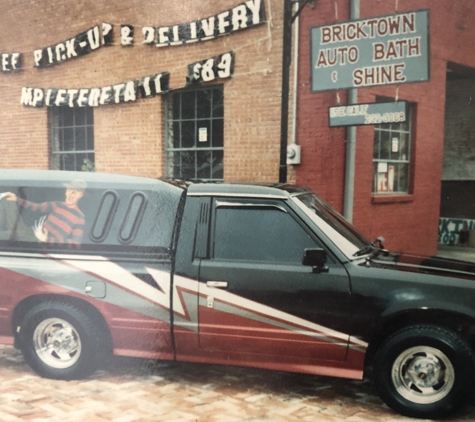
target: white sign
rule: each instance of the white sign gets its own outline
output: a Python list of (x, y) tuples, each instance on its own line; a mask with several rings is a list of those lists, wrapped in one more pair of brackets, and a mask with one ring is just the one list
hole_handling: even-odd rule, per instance
[(207, 128), (205, 127), (200, 127), (199, 130), (199, 142), (207, 142), (208, 140)]
[(392, 152), (396, 153), (397, 152), (399, 151), (399, 142), (398, 138), (394, 137), (393, 139), (392, 137)]

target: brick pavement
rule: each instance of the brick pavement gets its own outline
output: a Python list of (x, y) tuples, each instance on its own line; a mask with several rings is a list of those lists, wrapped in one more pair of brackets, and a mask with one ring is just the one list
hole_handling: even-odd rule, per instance
[[(63, 422), (73, 421), (102, 422), (140, 422), (144, 421), (183, 422), (230, 422), (253, 421), (258, 422), (305, 421), (390, 422), (415, 420), (399, 416), (386, 407), (375, 394), (370, 383), (253, 369), (182, 363), (158, 363), (144, 360), (128, 359), (114, 359), (109, 368), (98, 372), (86, 381), (58, 381), (41, 378), (34, 374), (24, 362), (19, 352), (10, 347), (0, 346), (0, 421)], [(470, 406), (450, 421), (475, 421), (475, 404)]]

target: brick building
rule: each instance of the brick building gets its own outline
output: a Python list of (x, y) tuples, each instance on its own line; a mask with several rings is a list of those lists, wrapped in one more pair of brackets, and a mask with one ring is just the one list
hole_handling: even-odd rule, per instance
[[(0, 168), (82, 169), (157, 177), (162, 176), (237, 181), (277, 182), (279, 173), (283, 0), (242, 0), (159, 2), (155, 0), (87, 0), (80, 2), (57, 0), (23, 2), (2, 0), (0, 19), (0, 96), (2, 103), (0, 134)], [(429, 11), (429, 81), (359, 88), (358, 103), (400, 100), (408, 101), (408, 121), (399, 125), (371, 125), (358, 127), (356, 137), (356, 160), (353, 222), (369, 239), (384, 235), (388, 249), (435, 254), (438, 241), (455, 242), (463, 220), (475, 229), (475, 178), (473, 146), (475, 94), (473, 43), (475, 30), (470, 23), (475, 14), (473, 0), (461, 0), (449, 4), (443, 0), (360, 0), (360, 19), (425, 9)], [(349, 21), (350, 0), (317, 0), (307, 5), (299, 17), (296, 132), (295, 140), (301, 148), (301, 163), (289, 167), (288, 181), (310, 187), (342, 213), (344, 205), (345, 152), (346, 128), (329, 128), (328, 107), (347, 104), (347, 89), (312, 92), (310, 28)], [(388, 178), (379, 165), (396, 170), (397, 182), (386, 192), (378, 187), (378, 177)], [(384, 148), (394, 148), (399, 154), (398, 160), (384, 156)], [(439, 217), (446, 217), (443, 234), (438, 238)], [(292, 141), (293, 119), (289, 115), (289, 137)]]
[[(57, 0), (21, 2), (2, 0), (0, 19), (0, 51), (3, 55), (0, 89), (2, 104), (0, 135), (0, 167), (80, 170), (85, 163), (96, 171), (142, 175), (211, 179), (277, 181), (279, 155), (282, 49), (282, 2), (278, 0), (229, 0), (164, 2), (153, 0), (124, 0), (113, 2), (102, 0), (87, 0), (80, 2)], [(158, 74), (160, 87), (154, 86)]]
[[(392, 1), (360, 0), (360, 19), (428, 9), (430, 53), (429, 62), (429, 80), (425, 82), (393, 84), (358, 89), (358, 103), (372, 103), (382, 100), (406, 100), (409, 105), (407, 123), (358, 126), (356, 138), (353, 223), (370, 239), (382, 235), (387, 239), (385, 246), (391, 249), (412, 252), (436, 253), (438, 241), (448, 243), (448, 238), (454, 242), (464, 219), (475, 219), (475, 168), (474, 164), (475, 102), (474, 55), (475, 29), (470, 23), (475, 17), (475, 2), (468, 0), (462, 0), (452, 3), (441, 0), (398, 0)], [(329, 128), (328, 107), (347, 103), (347, 90), (312, 92), (311, 85), (310, 28), (350, 21), (350, 0), (318, 0), (313, 7), (307, 6), (300, 19), (299, 78), (297, 139), (302, 149), (302, 160), (297, 173), (297, 183), (311, 187), (340, 211), (344, 208), (345, 150), (346, 128)], [(399, 180), (395, 178), (392, 192), (378, 188), (378, 162), (383, 162), (399, 171)], [(452, 219), (443, 228), (442, 236), (438, 239), (439, 216)], [(383, 155), (382, 147), (390, 149), (393, 138), (392, 151)]]

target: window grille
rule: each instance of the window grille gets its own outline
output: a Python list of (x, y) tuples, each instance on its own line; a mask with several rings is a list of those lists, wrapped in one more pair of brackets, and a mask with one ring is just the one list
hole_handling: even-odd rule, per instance
[(379, 124), (374, 126), (373, 187), (373, 193), (380, 194), (394, 194), (409, 193), (410, 187), (411, 163), (411, 131), (412, 109), (411, 104), (408, 102), (406, 121), (404, 122)]
[(166, 131), (166, 152), (167, 156), (166, 173), (168, 177), (187, 180), (223, 180), (223, 154), (224, 114), (223, 91), (222, 86), (184, 91), (179, 91), (168, 94), (166, 108), (167, 112)]
[(84, 165), (89, 163), (89, 167), (94, 164), (94, 128), (93, 109), (89, 107), (80, 108), (60, 107), (50, 107), (49, 112), (50, 131), (52, 158), (52, 169), (59, 170), (81, 171)]

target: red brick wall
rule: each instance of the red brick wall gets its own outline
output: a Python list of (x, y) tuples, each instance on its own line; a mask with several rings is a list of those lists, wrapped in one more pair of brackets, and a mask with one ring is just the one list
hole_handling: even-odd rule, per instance
[[(413, 169), (411, 197), (406, 197), (407, 202), (377, 202), (372, 192), (373, 126), (359, 127), (357, 131), (354, 207), (353, 222), (367, 237), (373, 239), (382, 234), (387, 239), (386, 246), (395, 250), (436, 254), (443, 154), (446, 71), (447, 60), (475, 68), (472, 42), (475, 38), (475, 28), (470, 24), (475, 17), (475, 2), (466, 0), (449, 3), (443, 0), (409, 0), (389, 1), (369, 0), (361, 3), (360, 18), (383, 15), (412, 10), (430, 9), (430, 82), (401, 85), (358, 89), (358, 102), (373, 102), (378, 95), (416, 102), (417, 111), (414, 121), (412, 161)], [(317, 93), (310, 92), (310, 27), (349, 20), (348, 0), (319, 0), (314, 9), (306, 7), (301, 18), (299, 68), (298, 141), (302, 147), (302, 163), (297, 172), (297, 183), (306, 185), (312, 188), (341, 212), (343, 207), (345, 164), (345, 147), (346, 129), (328, 127), (328, 106), (338, 105), (338, 95), (342, 104), (346, 104), (346, 91)]]
[[(0, 52), (23, 52), (25, 70), (16, 74), (0, 74), (0, 96), (2, 103), (0, 131), (0, 168), (49, 168), (50, 152), (46, 107), (37, 109), (20, 105), (21, 86), (46, 88), (88, 88), (105, 86), (165, 71), (171, 72), (171, 89), (184, 88), (188, 64), (232, 50), (236, 52), (234, 77), (223, 81), (225, 100), (224, 161), (225, 179), (277, 182), (279, 160), (283, 1), (264, 0), (267, 19), (265, 24), (206, 42), (166, 48), (142, 45), (138, 34), (134, 47), (119, 46), (119, 24), (131, 24), (139, 34), (142, 25), (162, 26), (204, 18), (236, 6), (240, 1), (228, 0), (201, 2), (190, 0), (175, 2), (86, 0), (81, 2), (59, 0), (20, 2), (5, 0), (0, 18)], [(443, 152), (445, 85), (446, 62), (451, 61), (475, 68), (471, 39), (475, 40), (475, 28), (471, 23), (475, 15), (475, 6), (472, 0), (449, 2), (442, 0), (406, 0), (390, 1), (368, 0), (361, 3), (361, 18), (424, 8), (430, 8), (431, 82), (401, 85), (397, 92), (398, 98), (416, 103), (417, 113), (414, 121), (413, 154), (413, 189), (410, 201), (376, 203), (372, 193), (373, 127), (358, 128), (355, 185), (354, 222), (369, 239), (384, 234), (389, 248), (413, 252), (436, 253)], [(289, 180), (312, 188), (339, 210), (343, 210), (346, 129), (328, 129), (328, 106), (346, 103), (346, 91), (318, 93), (310, 92), (309, 27), (349, 20), (349, 0), (318, 0), (313, 9), (307, 5), (300, 18), (298, 127), (297, 140), (302, 147), (302, 164), (289, 169)], [(124, 105), (98, 107), (94, 110), (96, 169), (101, 171), (161, 177), (164, 172), (164, 139), (163, 98), (159, 96)], [(103, 21), (114, 24), (115, 45), (102, 48), (83, 57), (44, 69), (33, 67), (33, 50), (66, 40)], [(396, 86), (359, 89), (359, 102), (373, 102), (378, 95), (396, 97)]]
[[(14, 74), (0, 74), (0, 96), (2, 103), (0, 134), (0, 167), (33, 168), (49, 169), (50, 163), (47, 116), (47, 107), (37, 109), (20, 105), (21, 87), (58, 88), (90, 88), (106, 86), (166, 71), (171, 72), (170, 89), (184, 88), (187, 74), (187, 65), (232, 50), (236, 52), (234, 76), (224, 81), (225, 120), (224, 139), (224, 174), (226, 180), (255, 180), (274, 183), (278, 177), (280, 126), (280, 102), (282, 47), (282, 23), (283, 3), (278, 0), (264, 0), (267, 22), (214, 40), (181, 46), (159, 48), (142, 44), (141, 26), (161, 26), (183, 23), (208, 17), (227, 10), (244, 2), (233, 0), (159, 2), (148, 0), (85, 0), (80, 2), (69, 0), (35, 0), (26, 2), (3, 1), (0, 17), (0, 52), (22, 52), (25, 70)], [(133, 103), (94, 108), (94, 127), (96, 162), (96, 171), (152, 176), (162, 176), (164, 171), (164, 123), (163, 98), (159, 96), (149, 99), (140, 99)], [(71, 38), (102, 22), (113, 23), (115, 45), (105, 47), (79, 58), (43, 69), (34, 68), (33, 50), (53, 45)], [(119, 45), (120, 24), (134, 25), (136, 36), (135, 45), (126, 48)]]

